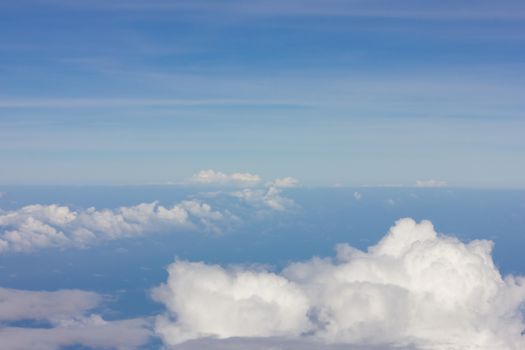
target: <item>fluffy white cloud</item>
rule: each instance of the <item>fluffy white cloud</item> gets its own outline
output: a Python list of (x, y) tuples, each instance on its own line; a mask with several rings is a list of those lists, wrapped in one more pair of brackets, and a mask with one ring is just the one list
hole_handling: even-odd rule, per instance
[(430, 187), (428, 188), (437, 187), (444, 187), (448, 186), (448, 182), (446, 181), (430, 179), (428, 180), (417, 180), (415, 186), (418, 187)]
[[(400, 219), (385, 237), (365, 252), (344, 244), (338, 246), (336, 258), (319, 258), (291, 264), (279, 274), (249, 268), (225, 269), (200, 263), (176, 262), (169, 267), (170, 276), (167, 283), (154, 292), (155, 298), (167, 305), (168, 313), (157, 320), (156, 330), (168, 344), (177, 344), (193, 338), (221, 338), (238, 337), (246, 340), (244, 349), (262, 349), (278, 337), (291, 340), (292, 347), (303, 342), (318, 345), (310, 347), (331, 349), (343, 344), (373, 348), (397, 347), (439, 350), (464, 349), (488, 350), (497, 349), (516, 350), (525, 348), (525, 337), (520, 334), (525, 328), (522, 312), (525, 301), (525, 278), (510, 276), (503, 278), (493, 263), (491, 255), (492, 242), (480, 240), (464, 243), (454, 238), (437, 234), (429, 220), (418, 223), (411, 219)], [(217, 348), (243, 348), (238, 346), (226, 347), (224, 341), (217, 340)]]
[[(299, 334), (311, 326), (307, 316), (308, 302), (306, 298), (296, 285), (280, 276), (266, 272), (257, 272), (237, 270), (226, 270), (218, 266), (211, 266), (200, 263), (191, 263), (180, 261), (168, 266), (169, 278), (168, 283), (157, 288), (152, 292), (155, 299), (166, 304), (171, 314), (159, 317), (156, 326), (157, 331), (168, 344), (175, 344), (191, 339), (210, 336), (225, 338), (236, 336), (253, 337), (261, 337), (277, 335)], [(177, 322), (171, 321), (176, 317)]]
[(238, 173), (226, 174), (222, 172), (209, 169), (210, 170), (203, 170), (194, 175), (190, 178), (190, 182), (195, 184), (216, 185), (228, 185), (249, 186), (253, 186), (257, 184), (261, 181), (261, 177), (259, 175), (248, 173)]
[[(7, 324), (0, 329), (0, 342), (2, 349), (17, 350), (29, 349), (46, 350), (58, 349), (65, 346), (78, 344), (94, 348), (134, 349), (146, 343), (150, 337), (149, 322), (144, 319), (135, 319), (111, 321), (106, 321), (100, 315), (87, 312), (99, 304), (102, 299), (100, 295), (91, 292), (76, 290), (61, 290), (52, 292), (42, 291), (30, 291), (0, 288), (0, 322)], [(20, 320), (28, 320), (47, 321), (50, 325), (45, 328), (37, 328), (12, 326), (8, 323)]]
[(215, 224), (223, 220), (225, 214), (213, 210), (208, 204), (195, 200), (186, 200), (168, 208), (163, 206), (156, 202), (139, 204), (135, 206), (118, 208), (114, 210), (107, 209), (97, 210), (92, 207), (85, 210), (73, 210), (66, 206), (50, 205), (29, 205), (13, 211), (0, 212), (0, 246), (0, 251), (28, 251), (41, 248), (52, 247), (85, 246), (94, 242), (135, 236), (150, 232), (179, 228), (190, 229), (200, 224), (210, 229), (217, 230)]

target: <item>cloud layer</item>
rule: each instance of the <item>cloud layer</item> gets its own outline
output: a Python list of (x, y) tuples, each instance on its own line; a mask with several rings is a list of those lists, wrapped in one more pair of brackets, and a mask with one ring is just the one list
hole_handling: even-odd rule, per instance
[[(101, 303), (102, 297), (96, 293), (77, 290), (61, 290), (52, 292), (40, 291), (30, 291), (0, 288), (0, 342), (2, 349), (17, 350), (33, 349), (40, 350), (51, 350), (71, 345), (82, 345), (94, 348), (130, 349), (139, 347), (147, 342), (151, 335), (148, 321), (144, 319), (134, 319), (110, 321), (106, 321), (98, 314), (87, 312)], [(12, 322), (29, 320), (44, 322), (47, 326), (36, 328), (11, 325)]]
[(214, 225), (225, 218), (225, 214), (212, 210), (211, 206), (196, 200), (186, 200), (168, 208), (158, 204), (157, 202), (145, 203), (129, 207), (121, 207), (114, 210), (107, 209), (99, 210), (92, 207), (85, 210), (73, 210), (67, 206), (51, 205), (29, 205), (13, 211), (0, 212), (0, 252), (11, 251), (29, 251), (42, 248), (53, 247), (81, 247), (89, 245), (95, 242), (136, 236), (151, 232), (178, 229), (191, 229), (199, 225), (204, 228), (215, 229)]
[[(437, 234), (429, 221), (416, 222), (411, 219), (400, 219), (378, 243), (364, 252), (345, 244), (337, 246), (336, 258), (314, 258), (308, 261), (292, 263), (279, 274), (255, 268), (226, 268), (182, 261), (177, 261), (168, 267), (169, 277), (167, 282), (154, 290), (154, 298), (167, 306), (166, 314), (158, 317), (156, 330), (166, 343), (177, 348), (193, 348), (203, 341), (214, 344), (213, 348), (232, 348), (258, 349), (267, 347), (281, 337), (287, 345), (309, 344), (314, 348), (334, 349), (346, 344), (368, 348), (409, 347), (438, 350), (453, 349), (508, 349), (516, 350), (525, 348), (525, 338), (520, 334), (525, 328), (522, 312), (525, 299), (525, 278), (510, 276), (503, 278), (493, 263), (491, 255), (492, 242), (476, 240), (465, 244), (454, 238)], [(272, 347), (276, 349), (286, 349), (285, 345)]]

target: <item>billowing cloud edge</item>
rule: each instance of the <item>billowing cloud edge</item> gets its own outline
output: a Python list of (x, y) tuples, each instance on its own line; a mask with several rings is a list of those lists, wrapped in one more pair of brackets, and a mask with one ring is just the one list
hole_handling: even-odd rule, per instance
[[(351, 344), (355, 347), (372, 348), (410, 348), (440, 350), (451, 349), (501, 349), (516, 350), (525, 348), (523, 310), (525, 299), (525, 281), (523, 277), (510, 276), (502, 277), (492, 261), (492, 241), (476, 240), (464, 243), (455, 238), (437, 233), (429, 221), (416, 222), (408, 217), (398, 221), (380, 241), (364, 252), (345, 244), (338, 245), (334, 258), (314, 258), (308, 261), (291, 263), (279, 273), (240, 267), (224, 267), (197, 262), (177, 261), (168, 267), (169, 279), (152, 291), (153, 298), (166, 306), (166, 313), (157, 317), (155, 329), (168, 347), (192, 349), (192, 344), (212, 343), (218, 348), (239, 348), (239, 341), (247, 349), (260, 349), (278, 339), (288, 339), (282, 344), (319, 344), (318, 349), (330, 349)], [(233, 343), (228, 339), (239, 339)]]
[(139, 236), (150, 232), (181, 230), (193, 230), (197, 228), (214, 232), (220, 231), (220, 224), (230, 220), (236, 220), (235, 216), (227, 211), (220, 212), (213, 209), (210, 205), (195, 199), (182, 201), (170, 207), (161, 206), (158, 202), (144, 203), (133, 206), (98, 210), (94, 207), (76, 210), (55, 204), (47, 205), (34, 204), (25, 206), (16, 210), (6, 211), (0, 211), (0, 253), (11, 251), (17, 252), (48, 248), (85, 247), (99, 242)]

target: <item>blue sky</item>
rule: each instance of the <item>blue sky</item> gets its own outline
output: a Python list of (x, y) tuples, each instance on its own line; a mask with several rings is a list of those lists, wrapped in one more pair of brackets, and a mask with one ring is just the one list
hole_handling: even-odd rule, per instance
[(349, 185), (414, 184), (417, 180), (436, 179), (460, 187), (525, 187), (524, 57), (525, 7), (520, 1), (255, 1), (149, 1), (127, 0), (105, 1), (26, 0), (0, 3), (0, 155), (2, 184), (136, 184), (177, 182), (202, 169), (214, 168), (228, 172), (251, 171), (268, 178), (286, 174), (299, 178), (304, 185)]

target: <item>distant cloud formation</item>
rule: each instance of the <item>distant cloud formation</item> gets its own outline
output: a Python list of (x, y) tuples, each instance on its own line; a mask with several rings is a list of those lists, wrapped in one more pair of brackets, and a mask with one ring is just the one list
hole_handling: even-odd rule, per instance
[(448, 186), (448, 182), (446, 181), (430, 179), (428, 180), (417, 180), (415, 186), (418, 187), (425, 187), (429, 188), (436, 187), (446, 187)]
[[(98, 314), (88, 312), (99, 304), (103, 298), (97, 293), (78, 290), (34, 291), (0, 288), (0, 322), (2, 326), (0, 333), (0, 342), (2, 349), (17, 350), (33, 349), (44, 350), (54, 350), (66, 346), (79, 345), (95, 348), (134, 349), (146, 343), (152, 334), (149, 328), (149, 322), (145, 319), (134, 319), (106, 321)], [(47, 326), (38, 328), (28, 326), (12, 325), (12, 322), (29, 320), (42, 322)]]
[(231, 196), (241, 199), (254, 206), (257, 207), (269, 208), (273, 210), (279, 211), (283, 211), (291, 208), (295, 206), (295, 202), (291, 199), (281, 195), (282, 191), (279, 187), (271, 186), (265, 189), (251, 189), (247, 188), (240, 191), (232, 192)]
[(206, 229), (217, 230), (215, 224), (220, 222), (224, 219), (226, 214), (213, 210), (209, 204), (194, 200), (185, 200), (171, 207), (164, 207), (157, 202), (145, 203), (129, 207), (121, 207), (113, 210), (109, 209), (98, 210), (92, 207), (84, 210), (73, 210), (67, 206), (51, 205), (29, 205), (13, 211), (0, 211), (0, 252), (11, 251), (31, 251), (37, 249), (53, 247), (79, 247), (88, 246), (97, 242), (137, 236), (151, 232), (178, 229), (193, 229), (199, 226)]
[[(211, 205), (200, 200), (207, 196), (197, 194), (170, 207), (165, 207), (157, 202), (143, 203), (133, 206), (98, 210), (93, 207), (85, 209), (76, 209), (55, 204), (46, 205), (34, 204), (25, 206), (16, 210), (4, 211), (0, 208), (0, 254), (4, 252), (27, 252), (45, 248), (85, 247), (101, 242), (139, 236), (144, 234), (174, 230), (197, 230), (221, 233), (223, 228), (229, 224), (240, 220), (227, 209), (228, 204), (222, 204), (221, 210), (212, 209)], [(204, 170), (192, 176), (190, 183), (194, 184), (226, 186), (236, 186), (227, 190), (215, 192), (215, 195), (222, 195), (239, 199), (250, 208), (277, 211), (284, 211), (296, 206), (293, 200), (282, 195), (283, 189), (299, 186), (298, 179), (286, 177), (273, 180), (265, 184), (261, 184), (261, 177), (255, 174), (239, 172), (228, 174), (212, 170)]]
[(280, 188), (291, 188), (299, 186), (299, 181), (296, 179), (292, 177), (284, 177), (286, 178), (281, 178), (273, 180), (270, 184), (270, 186), (272, 186)]
[(222, 172), (210, 169), (200, 171), (192, 176), (189, 181), (190, 183), (208, 185), (226, 185), (249, 186), (253, 186), (257, 184), (261, 181), (261, 177), (259, 175), (248, 173), (242, 173), (238, 172), (230, 174), (226, 174)]
[(240, 190), (227, 193), (233, 197), (240, 199), (255, 207), (271, 209), (271, 210), (282, 211), (292, 208), (296, 205), (293, 200), (282, 195), (283, 189), (298, 187), (300, 182), (292, 177), (277, 178), (261, 185), (262, 177), (256, 174), (239, 172), (228, 174), (210, 169), (201, 171), (191, 177), (189, 183), (194, 184), (221, 186), (229, 186), (244, 187)]
[(450, 349), (468, 349), (489, 350), (498, 349), (517, 350), (525, 348), (525, 337), (521, 335), (525, 325), (521, 312), (525, 301), (525, 278), (512, 276), (502, 277), (492, 261), (492, 242), (481, 240), (464, 243), (454, 238), (438, 234), (430, 221), (417, 222), (408, 218), (398, 221), (380, 241), (365, 252), (344, 244), (338, 245), (336, 258), (314, 258), (308, 261), (292, 263), (279, 273), (270, 272), (259, 268), (239, 267), (226, 268), (215, 265), (177, 261), (168, 267), (169, 280), (153, 291), (153, 298), (165, 304), (167, 312), (157, 318), (155, 329), (167, 345), (177, 349), (213, 348), (218, 349), (287, 349), (291, 348), (318, 349), (342, 349), (351, 345), (353, 349), (385, 349), (404, 348), (441, 350)]

